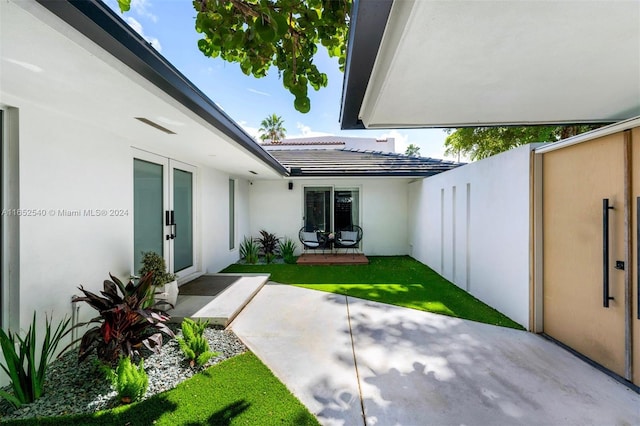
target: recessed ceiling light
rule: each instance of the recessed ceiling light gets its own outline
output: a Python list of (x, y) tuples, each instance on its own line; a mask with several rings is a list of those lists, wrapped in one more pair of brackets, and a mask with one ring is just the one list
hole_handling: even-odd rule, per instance
[(168, 134), (176, 134), (176, 133), (144, 117), (133, 117), (136, 119), (148, 125)]

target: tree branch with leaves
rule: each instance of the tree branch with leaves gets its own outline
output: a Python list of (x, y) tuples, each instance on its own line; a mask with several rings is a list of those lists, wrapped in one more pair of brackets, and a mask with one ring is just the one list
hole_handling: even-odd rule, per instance
[(595, 129), (602, 125), (576, 125), (574, 126), (522, 126), (500, 127), (484, 127), (449, 129), (449, 134), (445, 141), (446, 155), (463, 155), (473, 160), (479, 160), (513, 148), (522, 145), (539, 142), (553, 142)]

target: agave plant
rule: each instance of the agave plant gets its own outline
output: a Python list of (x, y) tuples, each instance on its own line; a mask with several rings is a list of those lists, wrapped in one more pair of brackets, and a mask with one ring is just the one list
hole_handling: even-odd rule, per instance
[[(0, 328), (0, 346), (6, 365), (0, 364), (0, 368), (6, 373), (11, 381), (12, 394), (0, 389), (0, 398), (4, 398), (16, 407), (32, 402), (39, 398), (44, 390), (44, 382), (46, 370), (54, 355), (60, 342), (67, 335), (70, 319), (66, 317), (53, 330), (51, 321), (47, 316), (45, 326), (45, 336), (42, 342), (38, 341), (36, 336), (37, 320), (34, 311), (33, 320), (24, 337), (10, 331), (6, 332)], [(36, 346), (39, 350), (39, 355), (36, 359)]]
[(239, 248), (241, 258), (245, 259), (246, 263), (253, 264), (257, 263), (258, 259), (259, 248), (255, 241), (251, 238), (245, 236)]
[(113, 365), (121, 355), (129, 357), (138, 353), (143, 345), (153, 352), (159, 352), (162, 342), (161, 332), (174, 338), (173, 332), (164, 323), (170, 318), (165, 312), (153, 306), (144, 308), (152, 285), (152, 273), (148, 273), (136, 283), (130, 281), (125, 285), (117, 278), (110, 274), (111, 280), (104, 280), (104, 289), (99, 296), (79, 286), (84, 295), (73, 298), (73, 302), (84, 301), (99, 312), (99, 316), (78, 325), (99, 324), (86, 331), (81, 340), (79, 351), (80, 362), (95, 350), (99, 359)]
[(290, 264), (295, 264), (296, 260), (294, 253), (296, 248), (296, 244), (290, 237), (285, 237), (284, 241), (279, 243), (280, 251), (285, 263)]
[(271, 263), (275, 257), (277, 253), (277, 249), (279, 244), (279, 240), (275, 235), (264, 230), (261, 230), (260, 233), (261, 237), (257, 238), (256, 241), (260, 246), (265, 257), (266, 263)]

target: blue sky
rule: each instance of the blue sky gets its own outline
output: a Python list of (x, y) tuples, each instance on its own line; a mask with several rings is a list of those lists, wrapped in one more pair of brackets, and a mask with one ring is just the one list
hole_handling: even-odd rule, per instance
[[(338, 120), (339, 116), (343, 76), (338, 67), (337, 60), (327, 56), (322, 47), (314, 61), (320, 70), (328, 75), (328, 86), (317, 92), (310, 88), (311, 110), (308, 114), (298, 113), (293, 106), (293, 96), (283, 87), (275, 68), (267, 77), (260, 79), (244, 75), (237, 63), (228, 63), (218, 58), (214, 59), (205, 57), (197, 48), (197, 40), (201, 37), (194, 29), (196, 13), (190, 0), (132, 0), (131, 10), (122, 16), (127, 22), (232, 118), (245, 128), (248, 133), (255, 136), (262, 120), (273, 112), (283, 118), (288, 137), (335, 135), (384, 138), (395, 137), (397, 152), (403, 153), (409, 143), (419, 145), (421, 155), (427, 157), (444, 158), (444, 141), (447, 133), (439, 129), (409, 130), (384, 130), (342, 131)], [(118, 10), (116, 0), (104, 0), (113, 10)]]

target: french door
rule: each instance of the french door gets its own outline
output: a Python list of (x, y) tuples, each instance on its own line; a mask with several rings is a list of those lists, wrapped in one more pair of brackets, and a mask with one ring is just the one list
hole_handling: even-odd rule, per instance
[(194, 228), (195, 218), (195, 184), (196, 170), (193, 166), (160, 156), (136, 150), (134, 157), (134, 256), (133, 263), (135, 272), (140, 271), (142, 252), (155, 251), (164, 257), (170, 272), (178, 274), (180, 279), (197, 272)]

